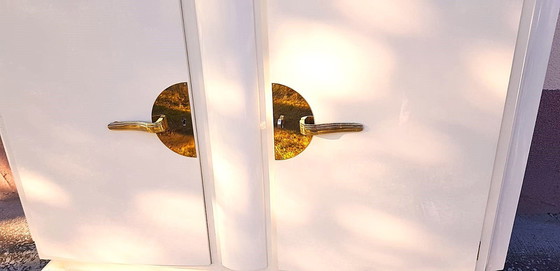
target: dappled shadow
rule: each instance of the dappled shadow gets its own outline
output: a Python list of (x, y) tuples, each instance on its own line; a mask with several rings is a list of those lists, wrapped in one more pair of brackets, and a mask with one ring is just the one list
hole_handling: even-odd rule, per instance
[(369, 270), (373, 266), (380, 270), (461, 270), (474, 269), (497, 143), (521, 8), (521, 0), (505, 3), (441, 1), (356, 1), (352, 0), (308, 1), (269, 1), (270, 80), (295, 88), (308, 102), (318, 123), (345, 121), (363, 123), (366, 129), (360, 133), (350, 133), (336, 139), (315, 138), (306, 150), (296, 157), (275, 164), (276, 177), (271, 185), (272, 207), (276, 220), (279, 263), (282, 270)]
[[(0, 29), (7, 39), (0, 51), (0, 58), (15, 65), (11, 67), (1, 66), (0, 112), (3, 122), (0, 132), (8, 142), (14, 177), (21, 180), (22, 188), (20, 195), (25, 203), (28, 222), (41, 257), (119, 263), (194, 265), (209, 263), (209, 247), (199, 159), (177, 155), (162, 145), (156, 135), (139, 132), (115, 132), (107, 129), (107, 124), (116, 120), (135, 120), (150, 121), (153, 102), (164, 87), (189, 80), (180, 2), (147, 2), (139, 5), (133, 1), (123, 1), (107, 4), (80, 1), (76, 2), (31, 5), (27, 2), (1, 3), (0, 18)], [(181, 214), (173, 214), (161, 209), (176, 205)]]

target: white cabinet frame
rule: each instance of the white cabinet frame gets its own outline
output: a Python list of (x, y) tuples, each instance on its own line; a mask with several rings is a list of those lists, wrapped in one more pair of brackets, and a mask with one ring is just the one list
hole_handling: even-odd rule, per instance
[[(501, 269), (505, 260), (522, 183), (549, 56), (560, 5), (560, 0), (525, 0), (523, 8), (502, 124), (483, 229), (476, 271), (492, 271)], [(247, 75), (255, 80), (260, 113), (252, 117), (260, 119), (258, 124), (261, 132), (260, 142), (250, 142), (261, 145), (262, 161), (257, 165), (262, 171), (261, 179), (263, 183), (253, 188), (255, 192), (262, 192), (262, 202), (256, 204), (265, 209), (264, 213), (255, 215), (267, 218), (259, 225), (266, 228), (265, 235), (257, 243), (265, 246), (258, 249), (265, 249), (252, 261), (235, 258), (247, 256), (247, 251), (231, 251), (226, 240), (231, 233), (220, 234), (215, 217), (218, 212), (219, 201), (216, 197), (217, 183), (214, 178), (214, 159), (210, 156), (205, 157), (202, 161), (212, 260), (211, 266), (194, 269), (187, 269), (176, 267), (130, 266), (88, 264), (54, 261), (46, 267), (46, 271), (79, 270), (258, 270), (277, 270), (275, 242), (275, 222), (269, 208), (270, 196), (268, 181), (274, 169), (269, 161), (273, 161), (273, 129), (270, 121), (273, 112), (265, 105), (272, 102), (270, 83), (268, 77), (268, 55), (266, 15), (267, 0), (243, 0), (235, 3), (245, 8), (236, 10), (238, 16), (253, 18), (252, 24), (238, 25), (240, 31), (254, 31), (252, 36), (254, 44), (254, 58), (246, 59), (257, 70), (247, 71)], [(182, 0), (193, 91), (194, 98), (206, 95), (207, 83), (204, 70), (208, 64), (203, 56), (206, 44), (200, 42), (201, 38), (221, 34), (201, 31), (201, 10), (212, 5), (224, 7), (229, 0)], [(208, 113), (197, 111), (197, 118), (200, 149), (204, 151), (212, 148), (209, 134), (213, 128), (207, 125)]]
[(539, 105), (549, 59), (554, 34), (560, 6), (560, 1), (550, 0), (525, 0), (523, 8), (506, 101), (494, 167), (489, 197), (481, 239), (477, 270), (493, 271), (503, 269), (517, 208)]

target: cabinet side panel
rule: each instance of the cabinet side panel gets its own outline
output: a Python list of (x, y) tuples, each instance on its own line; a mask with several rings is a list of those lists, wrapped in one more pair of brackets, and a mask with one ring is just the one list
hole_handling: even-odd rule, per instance
[(495, 178), (491, 192), (482, 239), (480, 255), (479, 270), (503, 270), (518, 204), (526, 167), (546, 72), (552, 46), (552, 42), (560, 8), (560, 2), (551, 0), (545, 1), (526, 1), (525, 5), (533, 8), (525, 11), (518, 40), (518, 45), (512, 78), (510, 82), (510, 92), (517, 92), (517, 96), (509, 100), (506, 109), (507, 118), (504, 118), (494, 175)]

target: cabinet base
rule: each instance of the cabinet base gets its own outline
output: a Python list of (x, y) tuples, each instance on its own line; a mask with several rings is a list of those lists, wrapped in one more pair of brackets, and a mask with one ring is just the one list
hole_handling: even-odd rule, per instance
[(58, 260), (52, 260), (49, 264), (42, 269), (42, 271), (97, 271), (101, 270), (106, 271), (193, 271), (212, 270), (216, 270), (209, 266), (208, 267), (190, 268), (182, 267), (160, 266), (138, 265), (107, 264), (83, 263), (74, 262)]

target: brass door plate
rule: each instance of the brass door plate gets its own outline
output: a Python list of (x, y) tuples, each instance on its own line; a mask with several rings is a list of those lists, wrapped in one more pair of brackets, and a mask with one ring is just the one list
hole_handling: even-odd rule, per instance
[(296, 156), (305, 150), (312, 140), (313, 135), (303, 135), (300, 131), (300, 120), (304, 117), (309, 116), (313, 116), (312, 110), (306, 100), (296, 91), (291, 88), (281, 84), (272, 83), (273, 101), (274, 134), (275, 160), (285, 160)]
[(197, 157), (196, 147), (192, 117), (188, 91), (188, 86), (186, 82), (182, 82), (172, 85), (161, 92), (155, 101), (152, 110), (152, 121), (155, 122), (164, 114), (167, 124), (167, 130), (156, 134), (163, 144), (176, 153), (189, 157)]

